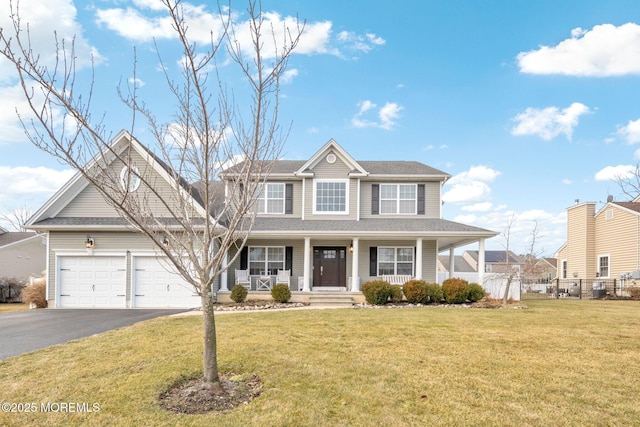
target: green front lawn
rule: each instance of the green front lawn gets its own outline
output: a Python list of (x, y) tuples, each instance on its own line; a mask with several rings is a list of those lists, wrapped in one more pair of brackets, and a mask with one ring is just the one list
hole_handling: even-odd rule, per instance
[[(540, 425), (637, 425), (640, 420), (640, 379), (636, 369), (640, 364), (639, 303), (624, 301), (552, 301), (528, 301), (528, 310), (446, 308), (317, 310), (237, 313), (217, 316), (220, 370), (258, 374), (264, 383), (262, 395), (251, 403), (226, 414), (180, 415), (163, 411), (157, 404), (157, 396), (181, 376), (197, 376), (201, 370), (201, 320), (199, 316), (157, 319), (0, 362), (0, 402), (34, 403), (38, 413), (0, 413), (0, 425), (209, 426), (298, 426), (501, 425), (505, 426)], [(41, 403), (57, 409), (63, 401), (99, 406), (99, 413), (42, 413)]]

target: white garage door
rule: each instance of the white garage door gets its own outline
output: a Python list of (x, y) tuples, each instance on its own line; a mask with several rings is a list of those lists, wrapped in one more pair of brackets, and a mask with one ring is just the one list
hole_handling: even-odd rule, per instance
[(126, 308), (125, 257), (103, 256), (66, 256), (58, 258), (60, 307), (65, 308)]
[(133, 280), (134, 294), (134, 307), (141, 308), (186, 308), (197, 307), (201, 305), (200, 298), (192, 286), (184, 281), (180, 275), (170, 270), (168, 263), (159, 258), (152, 256), (137, 256), (132, 259), (134, 274)]

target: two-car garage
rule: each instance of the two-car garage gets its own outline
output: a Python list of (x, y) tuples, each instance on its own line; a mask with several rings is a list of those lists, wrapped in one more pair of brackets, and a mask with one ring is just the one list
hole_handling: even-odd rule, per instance
[(58, 272), (57, 276), (59, 293), (58, 308), (188, 308), (200, 306), (200, 299), (192, 286), (184, 281), (181, 276), (171, 270), (169, 264), (160, 257), (154, 256), (131, 256), (131, 269), (128, 275), (127, 256), (99, 255), (70, 255), (57, 257)]

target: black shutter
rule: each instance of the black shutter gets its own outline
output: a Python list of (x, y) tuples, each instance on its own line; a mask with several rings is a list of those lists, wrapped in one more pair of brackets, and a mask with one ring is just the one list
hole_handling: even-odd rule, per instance
[(370, 276), (376, 276), (378, 275), (377, 268), (377, 247), (370, 247)]
[(289, 270), (291, 276), (293, 273), (292, 269), (293, 259), (293, 248), (294, 247), (289, 246), (285, 247), (285, 270)]
[(289, 183), (285, 184), (285, 214), (293, 214), (293, 185), (292, 183)]
[(417, 214), (420, 215), (424, 215), (425, 213), (425, 184), (418, 184), (417, 189)]
[(242, 248), (240, 255), (240, 270), (244, 270), (248, 268), (248, 246), (247, 248), (246, 246)]
[(379, 184), (372, 184), (371, 208), (371, 213), (375, 215), (379, 215)]

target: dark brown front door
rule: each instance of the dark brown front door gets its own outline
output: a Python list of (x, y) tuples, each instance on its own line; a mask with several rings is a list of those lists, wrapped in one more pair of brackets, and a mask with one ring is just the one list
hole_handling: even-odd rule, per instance
[(346, 247), (314, 247), (314, 275), (313, 286), (345, 286), (346, 280)]

